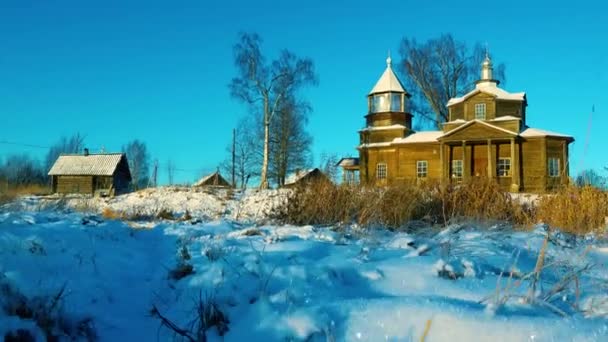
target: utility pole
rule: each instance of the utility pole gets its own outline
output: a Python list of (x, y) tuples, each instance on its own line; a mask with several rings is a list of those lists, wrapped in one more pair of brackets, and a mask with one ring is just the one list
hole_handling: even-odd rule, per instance
[(154, 162), (153, 171), (152, 177), (153, 187), (157, 187), (157, 181), (158, 165), (158, 161), (157, 158)]
[(233, 188), (236, 188), (235, 167), (236, 167), (236, 130), (237, 129), (233, 128), (233, 134), (232, 153), (232, 182)]

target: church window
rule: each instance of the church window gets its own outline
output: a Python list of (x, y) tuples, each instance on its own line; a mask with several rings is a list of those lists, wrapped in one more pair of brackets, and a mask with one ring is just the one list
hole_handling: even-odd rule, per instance
[(475, 105), (475, 119), (484, 120), (486, 119), (486, 104), (484, 103), (478, 103), (476, 104)]
[(386, 179), (387, 177), (387, 167), (386, 163), (378, 163), (376, 169), (376, 175), (377, 179)]
[(416, 165), (417, 171), (417, 178), (426, 178), (428, 173), (428, 162), (426, 161), (417, 161)]
[(509, 177), (511, 174), (511, 159), (509, 158), (499, 158), (497, 166), (497, 173), (499, 177)]
[(459, 179), (457, 178), (462, 178), (463, 174), (463, 164), (462, 160), (452, 160), (452, 178)]
[(559, 163), (560, 159), (558, 158), (549, 158), (548, 161), (548, 171), (549, 177), (558, 177), (560, 172), (559, 167)]

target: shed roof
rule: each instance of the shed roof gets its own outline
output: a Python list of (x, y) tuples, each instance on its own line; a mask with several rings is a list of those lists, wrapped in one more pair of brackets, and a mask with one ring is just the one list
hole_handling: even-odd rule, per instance
[(195, 183), (192, 185), (195, 186), (213, 185), (220, 186), (229, 186), (230, 184), (219, 172), (219, 170), (208, 175), (204, 176), (199, 180)]
[(49, 176), (72, 175), (111, 176), (116, 172), (122, 158), (126, 158), (124, 153), (101, 153), (99, 154), (90, 154), (86, 155), (80, 154), (68, 154), (60, 155), (48, 173)]

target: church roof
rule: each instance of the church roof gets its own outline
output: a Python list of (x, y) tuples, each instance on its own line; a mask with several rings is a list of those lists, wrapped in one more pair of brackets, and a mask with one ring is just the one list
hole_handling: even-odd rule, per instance
[(568, 135), (563, 134), (544, 130), (534, 128), (530, 128), (528, 127), (520, 133), (520, 136), (529, 138), (532, 137), (555, 137), (568, 138), (573, 139), (573, 137)]
[(475, 89), (461, 97), (453, 98), (448, 101), (447, 106), (449, 106), (460, 103), (473, 96), (481, 92), (487, 93), (493, 95), (498, 99), (503, 100), (512, 100), (525, 101), (525, 92), (510, 93), (498, 87), (496, 82), (491, 80), (477, 83)]
[(392, 69), (391, 63), (392, 61), (389, 56), (386, 61), (387, 63), (387, 67), (386, 69), (370, 92), (369, 95), (386, 92), (395, 92), (406, 93), (406, 92), (402, 84)]
[(443, 131), (420, 131), (422, 132), (417, 132), (408, 136), (404, 138), (398, 138), (393, 140), (393, 142), (398, 144), (417, 143), (421, 143), (438, 142), (437, 139), (443, 135)]

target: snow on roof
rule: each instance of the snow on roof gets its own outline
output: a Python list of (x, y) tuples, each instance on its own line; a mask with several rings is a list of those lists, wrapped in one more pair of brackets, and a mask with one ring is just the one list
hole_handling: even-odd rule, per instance
[(386, 147), (391, 145), (393, 143), (391, 142), (381, 142), (377, 143), (372, 143), (362, 144), (356, 147), (359, 149), (360, 148), (382, 147)]
[(504, 121), (517, 120), (521, 120), (521, 118), (514, 116), (509, 115), (505, 116), (501, 116), (489, 121)]
[(550, 136), (555, 137), (574, 138), (571, 136), (559, 133), (549, 131), (533, 128), (527, 128), (519, 134), (521, 135), (519, 136), (526, 137), (543, 137)]
[(388, 92), (397, 92), (406, 93), (406, 92), (400, 81), (392, 69), (391, 64), (391, 59), (390, 56), (387, 60), (387, 67), (386, 69), (369, 94), (370, 95), (377, 93)]
[(485, 81), (477, 83), (475, 89), (461, 97), (452, 98), (448, 101), (447, 106), (450, 106), (455, 104), (460, 103), (474, 95), (481, 92), (487, 93), (493, 95), (498, 99), (505, 100), (516, 100), (523, 101), (525, 98), (525, 92), (514, 93), (510, 93), (498, 87), (495, 81)]
[(295, 184), (297, 182), (309, 174), (318, 169), (316, 168), (311, 168), (313, 169), (300, 170), (287, 176), (285, 180), (285, 185)]
[[(224, 182), (228, 183), (225, 180), (218, 171), (217, 171), (203, 177), (192, 185), (195, 186), (200, 186), (206, 184), (206, 182), (213, 178), (217, 176), (218, 178), (218, 183), (222, 183)], [(223, 185), (221, 184), (216, 184), (219, 185)]]
[(379, 131), (383, 130), (400, 129), (404, 129), (407, 127), (406, 126), (399, 124), (394, 124), (396, 125), (382, 126), (376, 126), (366, 127), (360, 130), (359, 132), (370, 131)]
[(353, 157), (347, 157), (340, 159), (336, 165), (339, 166), (343, 167), (347, 167), (358, 166), (359, 164), (359, 158)]
[(437, 142), (437, 139), (443, 135), (443, 131), (421, 131), (423, 132), (418, 132), (410, 135), (404, 138), (397, 138), (392, 141), (397, 144), (418, 143), (422, 143)]
[(120, 162), (124, 155), (123, 153), (104, 153), (100, 154), (90, 154), (86, 155), (82, 154), (74, 155), (60, 155), (48, 173), (48, 175), (54, 176), (59, 175), (71, 175), (112, 176), (116, 170)]
[(444, 136), (447, 136), (452, 134), (460, 130), (462, 130), (474, 124), (474, 123), (478, 123), (486, 126), (503, 132), (511, 135), (515, 135), (517, 134), (513, 132), (508, 130), (477, 119), (470, 121), (463, 125), (457, 127), (445, 133)]
[(448, 124), (461, 123), (465, 123), (466, 121), (462, 119), (455, 119), (457, 120), (449, 121), (448, 121), (443, 124)]

